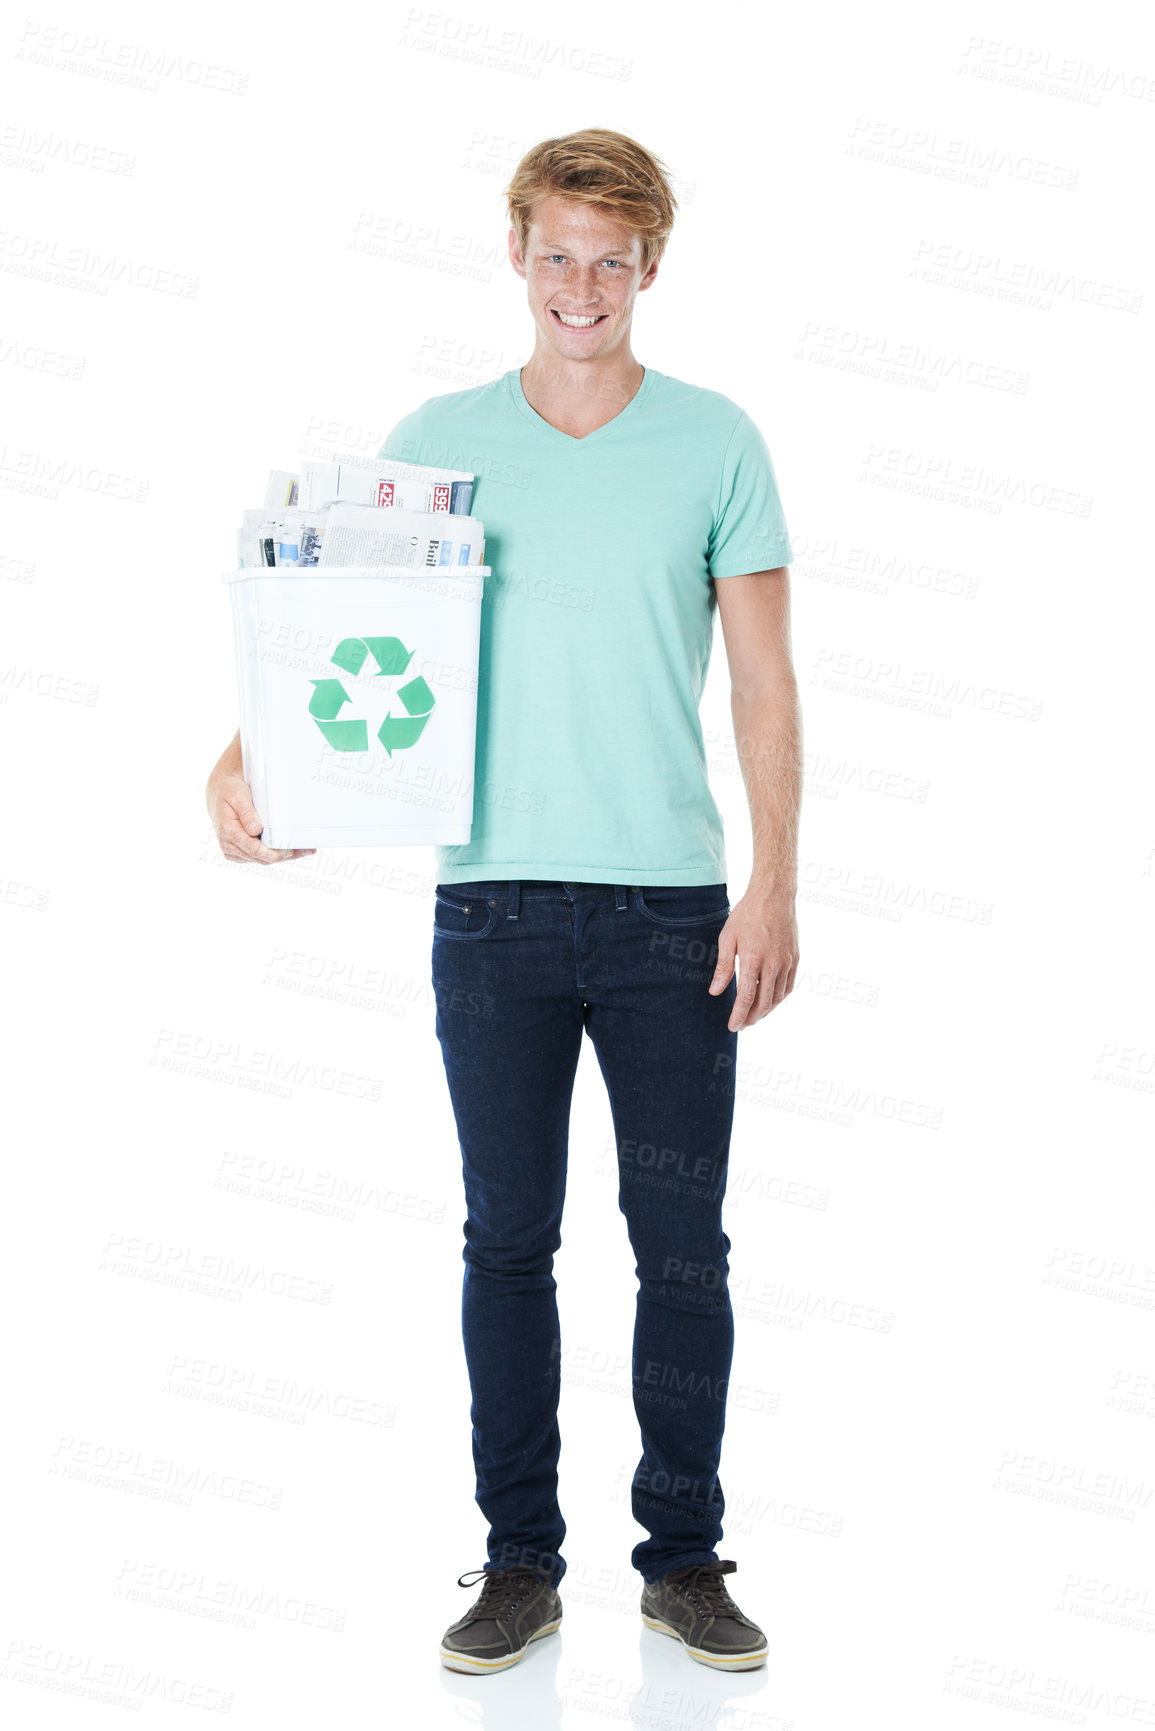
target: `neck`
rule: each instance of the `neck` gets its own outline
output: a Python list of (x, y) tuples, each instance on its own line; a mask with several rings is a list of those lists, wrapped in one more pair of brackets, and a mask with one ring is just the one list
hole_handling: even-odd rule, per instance
[(522, 391), (532, 408), (553, 422), (575, 431), (592, 430), (620, 412), (637, 392), (646, 371), (633, 355), (627, 343), (621, 349), (599, 360), (571, 361), (560, 355), (539, 335), (533, 354), (520, 373)]

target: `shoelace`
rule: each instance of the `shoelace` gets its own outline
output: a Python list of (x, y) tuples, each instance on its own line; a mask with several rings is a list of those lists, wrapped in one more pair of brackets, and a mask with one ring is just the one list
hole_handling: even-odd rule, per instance
[(693, 1566), (672, 1572), (668, 1580), (701, 1609), (710, 1615), (741, 1616), (741, 1612), (730, 1596), (722, 1576), (736, 1571), (737, 1563), (728, 1560)]
[(494, 1571), (481, 1569), (467, 1572), (457, 1581), (460, 1587), (476, 1586), (478, 1577), (484, 1582), (475, 1612), (479, 1618), (501, 1620), (509, 1615), (528, 1595), (544, 1581), (548, 1583), (549, 1577), (545, 1570), (512, 1568)]

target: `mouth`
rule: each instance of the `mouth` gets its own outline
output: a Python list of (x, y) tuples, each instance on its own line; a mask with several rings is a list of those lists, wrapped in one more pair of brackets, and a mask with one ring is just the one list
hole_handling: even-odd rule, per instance
[(586, 315), (562, 315), (555, 309), (550, 309), (551, 315), (565, 330), (582, 330), (593, 329), (608, 317), (608, 313), (594, 316)]

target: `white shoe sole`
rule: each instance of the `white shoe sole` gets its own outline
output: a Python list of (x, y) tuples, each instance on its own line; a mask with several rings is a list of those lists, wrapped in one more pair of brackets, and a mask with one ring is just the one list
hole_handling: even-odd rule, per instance
[(642, 1612), (643, 1622), (651, 1629), (669, 1636), (679, 1642), (690, 1657), (699, 1662), (718, 1669), (742, 1671), (756, 1667), (766, 1662), (768, 1655), (768, 1644), (728, 1660), (719, 1656), (691, 1646), (677, 1630), (663, 1621)]
[(442, 1645), (439, 1650), (442, 1665), (452, 1670), (474, 1674), (487, 1674), (510, 1667), (522, 1659), (533, 1641), (548, 1635), (559, 1629), (562, 1621), (560, 1617), (534, 1631), (523, 1648), (503, 1658), (494, 1660), (472, 1659), (467, 1655)]

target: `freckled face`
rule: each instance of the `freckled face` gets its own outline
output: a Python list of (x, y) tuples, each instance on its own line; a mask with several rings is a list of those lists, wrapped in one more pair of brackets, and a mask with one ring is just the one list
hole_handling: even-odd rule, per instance
[(539, 201), (530, 223), (524, 257), (518, 247), (514, 230), (510, 230), (510, 258), (516, 271), (526, 279), (529, 307), (539, 330), (556, 353), (571, 361), (603, 357), (627, 340), (635, 296), (654, 281), (659, 261), (655, 260), (643, 276), (641, 237), (593, 207), (554, 196)]

